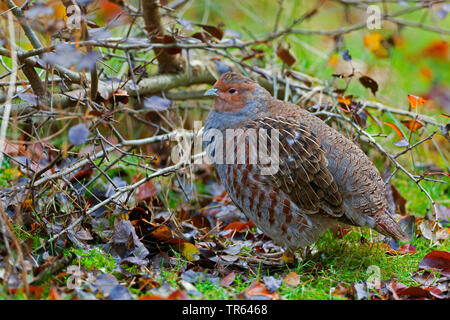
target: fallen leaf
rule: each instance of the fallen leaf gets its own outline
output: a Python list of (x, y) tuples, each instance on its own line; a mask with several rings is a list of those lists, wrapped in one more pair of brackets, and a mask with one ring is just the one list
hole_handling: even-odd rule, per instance
[(141, 300), (188, 300), (192, 299), (183, 291), (181, 290), (177, 290), (173, 292), (167, 297), (163, 297), (158, 295), (148, 295), (142, 296), (138, 299)]
[(183, 281), (185, 281), (189, 283), (194, 283), (208, 281), (212, 284), (215, 285), (219, 283), (219, 278), (214, 276), (211, 274), (204, 272), (200, 272), (189, 269), (181, 274), (180, 277)]
[(220, 284), (220, 286), (227, 287), (231, 285), (234, 281), (236, 277), (234, 271), (233, 271), (228, 274), (228, 275), (221, 279)]
[(110, 292), (109, 295), (109, 299), (112, 300), (132, 300), (134, 299), (129, 290), (128, 287), (120, 285), (116, 285)]
[(423, 298), (430, 299), (431, 297), (430, 293), (429, 291), (422, 288), (421, 287), (411, 286), (412, 287), (401, 288), (397, 288), (396, 292), (398, 296), (406, 296), (409, 298)]
[(152, 181), (148, 181), (138, 187), (136, 196), (137, 200), (141, 201), (145, 201), (147, 202), (153, 200), (156, 195), (157, 194), (156, 189)]
[(236, 222), (232, 222), (225, 227), (224, 230), (230, 230), (236, 232), (238, 232), (252, 227), (255, 225), (250, 221), (246, 222), (246, 223), (238, 221), (234, 221)]
[[(42, 296), (43, 291), (43, 287), (41, 286), (29, 286), (29, 292), (38, 300), (40, 300)], [(24, 292), (24, 289), (22, 288), (9, 288), (9, 291), (11, 294), (22, 293)]]
[(249, 297), (250, 299), (259, 297), (268, 298), (272, 300), (279, 300), (279, 296), (277, 292), (270, 293), (265, 285), (257, 281), (254, 281), (249, 287), (241, 293)]
[(62, 298), (57, 289), (58, 288), (52, 287), (49, 292), (49, 299), (52, 300), (62, 300)]
[(352, 288), (352, 290), (354, 293), (355, 298), (358, 300), (368, 299), (368, 295), (366, 283), (363, 281), (359, 281), (361, 282), (357, 282), (353, 283)]
[(292, 271), (291, 272), (287, 274), (283, 280), (288, 286), (295, 287), (299, 285), (300, 283), (300, 276), (296, 273)]
[(173, 238), (173, 236), (171, 230), (166, 225), (162, 225), (158, 227), (153, 231), (151, 233), (155, 238), (161, 241), (167, 241)]
[(449, 228), (450, 226), (450, 208), (439, 204), (436, 204), (433, 208), (434, 214), (439, 225), (443, 228)]
[(290, 264), (294, 263), (294, 257), (291, 255), (287, 255), (283, 253), (282, 258), (281, 256), (282, 261), (286, 264)]
[(282, 283), (282, 279), (276, 279), (275, 277), (271, 276), (265, 276), (263, 279), (265, 285), (270, 294), (271, 293), (272, 293), (279, 289)]
[(200, 253), (198, 248), (194, 245), (190, 243), (186, 242), (185, 242), (180, 245), (181, 252), (184, 257), (189, 261), (196, 261), (200, 259)]
[(439, 272), (443, 275), (449, 277), (450, 275), (450, 252), (444, 251), (440, 251), (434, 250), (426, 255), (422, 260), (419, 265), (419, 270), (434, 270)]
[(33, 106), (37, 106), (38, 104), (38, 96), (32, 93), (26, 92), (19, 92), (17, 95), (20, 99), (25, 101), (32, 105)]
[(401, 218), (400, 218), (398, 222), (402, 229), (406, 234), (408, 237), (409, 241), (410, 241), (414, 238), (416, 231), (416, 220), (414, 216), (405, 216)]

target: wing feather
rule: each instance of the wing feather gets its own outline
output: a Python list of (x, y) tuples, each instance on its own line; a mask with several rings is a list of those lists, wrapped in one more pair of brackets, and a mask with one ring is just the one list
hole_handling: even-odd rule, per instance
[[(272, 130), (278, 130), (279, 158), (279, 170), (270, 177), (277, 186), (290, 197), (293, 202), (302, 210), (307, 213), (312, 213), (325, 212), (334, 217), (341, 217), (344, 213), (343, 201), (337, 185), (332, 175), (328, 169), (324, 149), (315, 135), (303, 125), (296, 122), (279, 117), (262, 117), (251, 122), (248, 127), (267, 129), (268, 135), (268, 145), (276, 135), (271, 134)], [(272, 149), (270, 145), (260, 147), (265, 147), (267, 151)]]

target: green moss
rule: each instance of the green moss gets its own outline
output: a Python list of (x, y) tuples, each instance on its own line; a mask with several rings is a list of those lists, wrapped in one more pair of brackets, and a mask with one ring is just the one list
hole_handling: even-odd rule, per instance
[(84, 268), (89, 271), (96, 269), (101, 271), (105, 273), (111, 273), (114, 268), (116, 267), (116, 263), (111, 254), (103, 252), (103, 251), (97, 248), (89, 250), (75, 249), (70, 250), (79, 258), (73, 260), (73, 265), (80, 265)]

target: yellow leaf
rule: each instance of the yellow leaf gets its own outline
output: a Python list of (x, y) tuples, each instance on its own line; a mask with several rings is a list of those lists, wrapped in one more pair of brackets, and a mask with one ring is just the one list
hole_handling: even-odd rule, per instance
[(292, 256), (285, 255), (283, 252), (282, 259), (286, 264), (290, 264), (294, 262), (294, 257)]
[(22, 173), (18, 170), (14, 168), (7, 168), (9, 169), (5, 169), (3, 173), (3, 177), (9, 181), (14, 180), (22, 176)]
[(383, 40), (383, 36), (379, 33), (378, 32), (375, 32), (371, 33), (364, 35), (363, 40), (364, 45), (369, 51), (373, 52), (380, 49), (381, 45), (381, 41)]
[(337, 54), (334, 54), (329, 58), (328, 63), (329, 65), (333, 67), (336, 67), (338, 63), (338, 56)]
[(385, 58), (389, 56), (389, 52), (388, 51), (383, 45), (382, 40), (385, 40), (384, 39), (383, 35), (377, 32), (371, 32), (373, 33), (366, 34), (363, 38), (363, 40), (364, 46), (376, 56), (379, 58)]
[(51, 5), (54, 10), (53, 15), (52, 15), (54, 19), (63, 20), (67, 20), (66, 11), (66, 7), (59, 1), (56, 3), (54, 3)]
[(186, 242), (181, 244), (181, 254), (189, 261), (196, 261), (200, 259), (199, 255), (200, 253), (197, 247), (190, 243)]

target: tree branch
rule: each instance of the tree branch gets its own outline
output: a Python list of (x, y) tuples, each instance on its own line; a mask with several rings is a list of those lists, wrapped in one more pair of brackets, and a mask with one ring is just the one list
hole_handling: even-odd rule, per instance
[[(151, 43), (162, 43), (165, 33), (161, 21), (160, 5), (159, 0), (142, 0), (143, 17), (146, 24), (146, 28), (149, 33)], [(154, 51), (159, 64), (159, 73), (179, 73), (184, 71), (185, 66), (185, 62), (182, 56), (178, 54), (176, 55), (169, 55), (165, 49), (155, 48)]]

